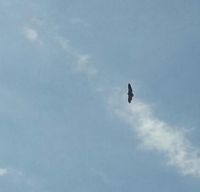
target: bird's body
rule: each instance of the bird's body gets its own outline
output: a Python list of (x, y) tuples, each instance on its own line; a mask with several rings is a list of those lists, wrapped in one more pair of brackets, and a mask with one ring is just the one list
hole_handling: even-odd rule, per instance
[(134, 95), (132, 91), (132, 88), (130, 82), (128, 85), (128, 101), (130, 104)]

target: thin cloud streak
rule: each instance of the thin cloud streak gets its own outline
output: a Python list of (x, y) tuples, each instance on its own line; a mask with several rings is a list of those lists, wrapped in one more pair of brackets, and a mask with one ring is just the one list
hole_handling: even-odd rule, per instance
[[(84, 74), (85, 76), (89, 78), (94, 77), (96, 76), (98, 72), (95, 66), (92, 64), (90, 55), (81, 53), (76, 49), (66, 37), (64, 37), (57, 32), (53, 32), (53, 31), (50, 33), (52, 37), (53, 38), (49, 40), (53, 43), (53, 40), (72, 60), (70, 63), (71, 66), (73, 70), (80, 73), (80, 74)], [(39, 45), (44, 45), (44, 44), (39, 35), (38, 31), (34, 28), (27, 26), (26, 25), (23, 29), (23, 33), (25, 37), (29, 42), (38, 44)], [(33, 18), (33, 20), (32, 20), (35, 25), (42, 25), (42, 20), (40, 20), (37, 18)], [(78, 21), (79, 23), (84, 21), (75, 19), (76, 23)]]
[(138, 100), (134, 100), (133, 104), (129, 105), (123, 102), (127, 99), (120, 100), (117, 96), (115, 101), (108, 101), (111, 107), (118, 116), (131, 125), (132, 129), (136, 134), (140, 142), (140, 144), (144, 149), (157, 151), (163, 153), (167, 157), (167, 161), (169, 165), (175, 167), (184, 175), (191, 175), (196, 177), (200, 177), (200, 163), (199, 150), (194, 147), (187, 138), (185, 134), (184, 130), (170, 125), (154, 116), (151, 107), (144, 103)]
[(74, 61), (72, 64), (72, 68), (74, 69), (78, 72), (84, 74), (88, 77), (93, 77), (97, 75), (97, 70), (91, 62), (90, 60), (91, 60), (90, 56), (87, 54), (82, 54), (80, 53), (71, 46), (70, 41), (63, 37), (59, 36), (57, 36), (56, 39), (57, 42), (60, 46)]

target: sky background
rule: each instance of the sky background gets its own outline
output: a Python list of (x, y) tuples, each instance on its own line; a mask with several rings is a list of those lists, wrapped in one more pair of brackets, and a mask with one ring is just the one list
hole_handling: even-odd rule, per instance
[[(200, 192), (200, 120), (199, 116), (200, 112), (199, 64), (200, 58), (200, 3), (196, 0), (84, 0), (37, 0), (33, 1), (25, 0), (1, 0), (0, 5), (0, 144), (0, 192), (103, 192), (128, 192), (132, 191), (149, 192)], [(127, 83), (132, 83), (135, 97), (130, 105), (127, 101)]]

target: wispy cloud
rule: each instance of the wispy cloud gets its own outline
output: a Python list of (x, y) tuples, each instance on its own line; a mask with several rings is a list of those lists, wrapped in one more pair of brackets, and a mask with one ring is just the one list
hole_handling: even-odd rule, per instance
[(13, 177), (17, 178), (23, 176), (23, 172), (13, 168), (9, 167), (5, 168), (0, 168), (0, 176), (7, 176), (7, 175), (11, 178), (15, 178)]
[(57, 42), (64, 51), (70, 56), (71, 56), (74, 61), (73, 63), (72, 61), (72, 66), (76, 71), (86, 75), (87, 77), (91, 77), (96, 75), (97, 74), (97, 70), (90, 60), (91, 60), (90, 56), (87, 54), (82, 54), (79, 52), (73, 47), (71, 45), (69, 40), (63, 37), (59, 36), (57, 36), (56, 39)]
[(25, 27), (23, 28), (23, 32), (24, 34), (26, 39), (31, 42), (33, 43), (34, 42), (38, 44), (38, 45), (42, 45), (43, 43), (39, 37), (37, 30), (29, 27)]
[(33, 175), (24, 171), (16, 169), (12, 167), (7, 167), (9, 168), (0, 168), (0, 177), (1, 177), (5, 176), (6, 178), (4, 181), (6, 187), (10, 185), (14, 188), (16, 187), (18, 189), (19, 186), (22, 186), (28, 189), (28, 191), (46, 191), (43, 186), (44, 186), (42, 182), (35, 177), (35, 175)]
[(176, 167), (179, 171), (185, 175), (190, 175), (200, 177), (200, 163), (199, 150), (194, 147), (187, 138), (183, 129), (175, 127), (163, 121), (158, 119), (153, 113), (151, 107), (144, 103), (138, 100), (134, 100), (133, 104), (129, 105), (124, 102), (126, 99), (121, 100), (116, 93), (116, 97), (115, 101), (111, 100), (109, 102), (112, 109), (118, 116), (128, 123), (129, 123), (132, 129), (136, 133), (141, 145), (144, 149), (153, 150), (163, 153), (167, 158), (167, 163), (172, 166)]
[(84, 19), (77, 17), (73, 17), (75, 18), (70, 19), (70, 22), (74, 25), (78, 25), (85, 26), (85, 27), (89, 26), (88, 21), (87, 23)]
[(96, 68), (91, 64), (90, 60), (90, 56), (86, 54), (78, 54), (76, 55), (77, 59), (77, 70), (90, 76), (92, 76), (96, 74), (97, 72)]
[(111, 184), (111, 182), (107, 175), (101, 170), (96, 168), (91, 168), (90, 170), (92, 175), (100, 180), (105, 184)]
[(24, 33), (27, 39), (31, 41), (36, 41), (38, 37), (38, 32), (37, 34), (36, 30), (29, 28), (25, 27), (24, 29)]
[(4, 168), (0, 168), (0, 176), (4, 176), (8, 174), (8, 169)]

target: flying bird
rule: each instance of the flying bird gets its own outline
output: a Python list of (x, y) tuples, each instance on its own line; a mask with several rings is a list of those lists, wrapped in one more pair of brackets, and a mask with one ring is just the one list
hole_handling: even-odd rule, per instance
[(132, 91), (132, 88), (130, 82), (128, 85), (128, 101), (130, 104), (134, 95)]

